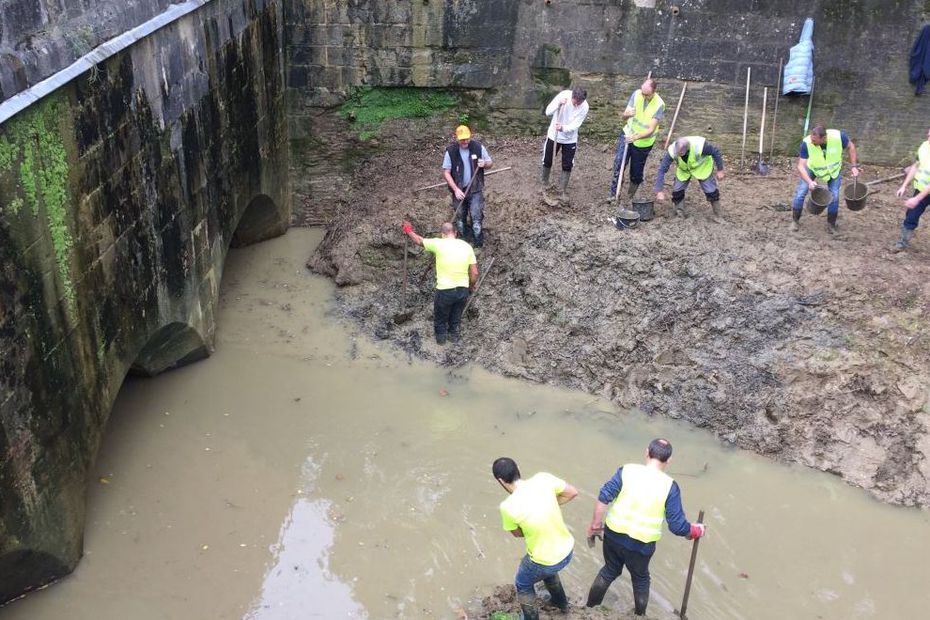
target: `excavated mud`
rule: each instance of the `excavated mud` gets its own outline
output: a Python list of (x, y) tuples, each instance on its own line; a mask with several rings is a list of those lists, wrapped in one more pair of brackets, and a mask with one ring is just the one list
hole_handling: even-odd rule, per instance
[[(583, 607), (583, 601), (573, 601), (567, 613), (563, 613), (555, 607), (544, 603), (538, 606), (540, 620), (670, 620), (678, 616), (666, 612), (649, 610), (645, 616), (635, 616), (632, 611), (626, 612), (602, 606), (590, 609)], [(463, 620), (518, 620), (522, 617), (516, 597), (516, 592), (513, 585), (495, 587), (491, 594), (482, 598), (480, 602), (475, 601), (470, 607), (459, 612), (459, 617)]]
[[(855, 213), (841, 206), (839, 235), (828, 235), (824, 216), (804, 215), (800, 232), (789, 232), (790, 213), (785, 210), (797, 181), (790, 160), (775, 162), (772, 173), (764, 178), (737, 166), (733, 154), (725, 154), (729, 176), (720, 184), (726, 220), (714, 223), (698, 186), (691, 187), (686, 202), (689, 218), (670, 217), (670, 203), (656, 203), (657, 218), (631, 231), (617, 231), (608, 220), (615, 208), (605, 204), (613, 146), (581, 143), (571, 184), (572, 205), (553, 209), (542, 204), (537, 181), (540, 139), (486, 137), (496, 167), (514, 167), (487, 179), (486, 245), (479, 253), (479, 264), (497, 258), (466, 320), (465, 337), (458, 347), (437, 347), (431, 339), (432, 260), (418, 248), (412, 248), (407, 296), (413, 319), (397, 326), (391, 317), (402, 310), (400, 298), (404, 240), (399, 222), (409, 218), (420, 233), (435, 231), (450, 215), (448, 194), (443, 188), (413, 193), (412, 189), (439, 181), (444, 139), (437, 130), (400, 122), (386, 129), (380, 141), (393, 147), (374, 154), (356, 170), (350, 191), (308, 267), (335, 279), (339, 311), (376, 338), (390, 341), (413, 355), (451, 366), (473, 362), (505, 375), (581, 389), (650, 414), (680, 419), (714, 432), (722, 441), (786, 462), (798, 463), (839, 475), (887, 502), (910, 506), (930, 506), (927, 388), (930, 381), (930, 338), (926, 338), (930, 236), (921, 228), (907, 254), (891, 253), (903, 212), (895, 182), (877, 186), (865, 210)], [(878, 178), (896, 171), (866, 166), (863, 178)], [(659, 160), (658, 148), (650, 155), (647, 185)]]

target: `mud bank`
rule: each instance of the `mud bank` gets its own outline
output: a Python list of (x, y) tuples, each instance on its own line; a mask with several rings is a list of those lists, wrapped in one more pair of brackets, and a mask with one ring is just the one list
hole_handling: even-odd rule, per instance
[[(921, 230), (907, 254), (891, 253), (903, 212), (892, 183), (877, 186), (865, 210), (855, 213), (841, 207), (839, 235), (828, 235), (824, 216), (804, 215), (800, 232), (790, 233), (787, 205), (796, 183), (791, 161), (780, 161), (766, 178), (741, 169), (725, 153), (729, 176), (721, 185), (726, 221), (711, 222), (707, 203), (696, 185), (688, 191), (686, 219), (670, 217), (670, 203), (657, 204), (657, 218), (634, 231), (619, 232), (610, 225), (606, 197), (613, 146), (581, 143), (571, 184), (572, 206), (551, 209), (540, 202), (537, 183), (539, 140), (486, 137), (496, 167), (513, 166), (513, 170), (487, 179), (486, 241), (478, 263), (497, 258), (466, 321), (466, 338), (458, 348), (439, 348), (431, 341), (431, 259), (413, 247), (407, 288), (414, 320), (397, 326), (390, 319), (399, 310), (404, 238), (398, 224), (407, 217), (420, 232), (435, 231), (450, 212), (446, 190), (410, 191), (439, 180), (443, 138), (438, 131), (407, 122), (387, 128), (382, 143), (397, 146), (373, 155), (356, 172), (349, 195), (307, 266), (335, 279), (339, 311), (378, 339), (389, 340), (413, 355), (451, 366), (473, 361), (503, 375), (578, 388), (647, 413), (681, 419), (715, 432), (721, 440), (785, 462), (795, 462), (836, 474), (887, 502), (910, 506), (930, 506), (927, 388), (930, 377), (930, 341), (924, 336), (924, 315), (930, 299), (926, 261), (930, 240)], [(896, 171), (866, 167), (863, 178), (877, 178)], [(647, 185), (653, 180), (659, 149), (650, 155)]]

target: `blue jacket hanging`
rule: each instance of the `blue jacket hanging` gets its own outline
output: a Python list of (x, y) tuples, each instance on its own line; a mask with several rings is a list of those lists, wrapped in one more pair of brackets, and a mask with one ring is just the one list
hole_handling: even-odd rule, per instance
[(910, 60), (909, 79), (911, 83), (915, 85), (915, 95), (922, 95), (926, 84), (930, 78), (930, 24), (924, 25), (914, 44), (910, 54)]

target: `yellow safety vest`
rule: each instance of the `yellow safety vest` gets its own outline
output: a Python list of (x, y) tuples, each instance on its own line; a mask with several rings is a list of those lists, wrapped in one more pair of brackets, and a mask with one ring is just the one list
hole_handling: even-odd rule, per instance
[(826, 152), (820, 146), (812, 144), (810, 136), (805, 137), (803, 141), (807, 144), (808, 158), (807, 164), (816, 179), (832, 180), (838, 177), (842, 164), (842, 154), (843, 150), (840, 130), (828, 129), (826, 139)]
[(918, 151), (918, 162), (917, 169), (913, 181), (913, 188), (918, 191), (922, 191), (930, 182), (930, 141), (924, 141), (921, 145)]
[(674, 479), (654, 468), (639, 464), (628, 464), (623, 466), (621, 492), (609, 507), (605, 520), (607, 527), (616, 533), (623, 533), (644, 543), (660, 540), (662, 533), (662, 524), (665, 518), (665, 504)]
[[(624, 133), (639, 133), (648, 131), (649, 125), (660, 108), (664, 103), (661, 97), (655, 93), (652, 98), (647, 104), (646, 100), (641, 91), (637, 90), (634, 95), (634, 116), (630, 117), (626, 123), (627, 131)], [(651, 136), (637, 140), (633, 144), (637, 147), (643, 148), (652, 146), (656, 140), (659, 132), (658, 124), (655, 130)]]
[(710, 177), (714, 167), (713, 158), (701, 154), (705, 144), (705, 138), (698, 136), (692, 136), (685, 138), (689, 141), (690, 149), (685, 158), (678, 157), (674, 143), (668, 148), (668, 153), (676, 163), (676, 177), (683, 182), (688, 181), (692, 176), (699, 180), (704, 180)]

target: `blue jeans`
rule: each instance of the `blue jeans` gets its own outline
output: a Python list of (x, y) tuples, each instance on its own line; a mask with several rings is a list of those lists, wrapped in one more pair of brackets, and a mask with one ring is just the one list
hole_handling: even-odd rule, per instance
[[(915, 208), (906, 210), (903, 227), (908, 230), (914, 230), (918, 227), (919, 219), (924, 212), (928, 205), (930, 205), (930, 196), (927, 196), (919, 202)], [(915, 195), (919, 192), (915, 189), (913, 195)]]
[(637, 147), (631, 144), (628, 153), (625, 135), (621, 132), (615, 148), (612, 181), (610, 189), (610, 196), (614, 196), (616, 193), (621, 163), (624, 157), (629, 160), (628, 165), (625, 169), (629, 171), (629, 179), (632, 184), (641, 184), (644, 179), (644, 170), (647, 158), (653, 146), (645, 147)]
[[(827, 209), (828, 214), (834, 214), (838, 213), (839, 207), (839, 191), (842, 181), (842, 175), (840, 174), (834, 179), (828, 182), (828, 187), (832, 194), (833, 198)], [(794, 211), (799, 211), (803, 209), (805, 198), (809, 191), (808, 185), (802, 178), (799, 182), (795, 195), (792, 207)], [(808, 173), (813, 179), (813, 173), (808, 169)]]
[(529, 555), (525, 555), (518, 568), (515, 579), (515, 585), (518, 593), (529, 594), (535, 595), (534, 585), (538, 582), (546, 579), (555, 575), (569, 564), (572, 558), (573, 552), (570, 552), (563, 560), (556, 564), (551, 566), (546, 566), (536, 563), (530, 559)]

